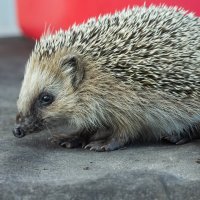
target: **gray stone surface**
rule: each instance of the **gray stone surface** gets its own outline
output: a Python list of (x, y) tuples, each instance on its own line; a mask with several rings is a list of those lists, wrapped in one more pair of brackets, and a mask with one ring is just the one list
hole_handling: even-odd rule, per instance
[(135, 145), (126, 149), (107, 153), (98, 153), (80, 149), (67, 150), (48, 143), (50, 142), (46, 139), (52, 134), (48, 132), (43, 132), (20, 139), (15, 138), (12, 134), (11, 130), (14, 123), (16, 108), (16, 101), (20, 86), (20, 82), (23, 76), (24, 64), (33, 45), (33, 43), (22, 38), (0, 39), (0, 200), (19, 199), (84, 199), (88, 200), (99, 199), (99, 200), (106, 199), (154, 199), (165, 200), (169, 199), (182, 200), (187, 199), (196, 200), (200, 200), (200, 140), (180, 146), (165, 144), (149, 144)]

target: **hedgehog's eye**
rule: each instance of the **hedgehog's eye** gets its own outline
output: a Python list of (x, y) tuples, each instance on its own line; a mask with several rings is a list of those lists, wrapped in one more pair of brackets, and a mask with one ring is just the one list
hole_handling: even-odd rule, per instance
[(42, 93), (40, 96), (39, 101), (42, 106), (46, 106), (51, 104), (54, 100), (54, 96), (50, 94), (46, 93)]

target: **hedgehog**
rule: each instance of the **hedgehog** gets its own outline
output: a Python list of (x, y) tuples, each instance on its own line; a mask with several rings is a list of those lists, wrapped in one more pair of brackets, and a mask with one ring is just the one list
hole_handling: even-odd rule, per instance
[[(13, 132), (16, 137), (21, 138), (32, 133), (38, 132), (53, 124), (54, 127), (59, 127), (64, 123), (67, 127), (64, 134), (54, 134), (50, 141), (63, 147), (70, 148), (80, 147), (96, 151), (110, 151), (120, 149), (139, 140), (144, 141), (160, 141), (164, 139), (176, 144), (181, 144), (199, 137), (200, 105), (200, 19), (195, 15), (177, 7), (158, 6), (140, 7), (127, 8), (121, 11), (93, 18), (79, 25), (75, 24), (67, 30), (60, 30), (54, 33), (45, 33), (36, 44), (25, 67), (25, 73), (17, 103), (18, 111), (16, 122)], [(75, 132), (69, 132), (71, 127), (76, 128)]]

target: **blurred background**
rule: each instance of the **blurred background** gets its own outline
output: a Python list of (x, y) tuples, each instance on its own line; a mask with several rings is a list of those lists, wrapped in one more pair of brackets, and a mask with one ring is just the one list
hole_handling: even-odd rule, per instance
[(91, 17), (95, 17), (101, 14), (108, 13), (112, 13), (117, 10), (120, 10), (129, 6), (131, 7), (135, 5), (144, 5), (145, 1), (146, 5), (155, 4), (155, 5), (164, 4), (171, 6), (175, 6), (182, 7), (187, 10), (195, 13), (195, 14), (200, 16), (200, 0), (133, 0), (0, 0), (0, 37), (4, 37), (17, 36), (24, 35), (30, 38), (39, 38), (46, 28), (47, 29), (49, 26), (52, 31), (54, 31), (61, 28), (66, 29), (75, 23), (80, 23)]
[(17, 24), (16, 7), (16, 1), (14, 0), (0, 0), (0, 37), (14, 36), (18, 36), (20, 35), (20, 31), (18, 26)]

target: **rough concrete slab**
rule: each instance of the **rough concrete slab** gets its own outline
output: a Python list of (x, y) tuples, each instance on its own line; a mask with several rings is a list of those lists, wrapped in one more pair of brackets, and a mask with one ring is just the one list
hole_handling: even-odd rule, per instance
[(135, 145), (126, 149), (107, 153), (98, 153), (80, 149), (67, 150), (56, 146), (49, 143), (47, 139), (51, 134), (48, 132), (44, 132), (18, 139), (13, 136), (11, 130), (14, 123), (16, 109), (15, 105), (19, 90), (25, 63), (29, 53), (34, 43), (22, 38), (0, 39), (0, 199), (4, 200), (15, 199), (83, 199), (91, 200), (96, 199), (159, 199), (163, 200), (168, 199), (184, 200), (182, 199), (200, 200), (200, 140), (180, 146), (165, 144), (149, 144)]

